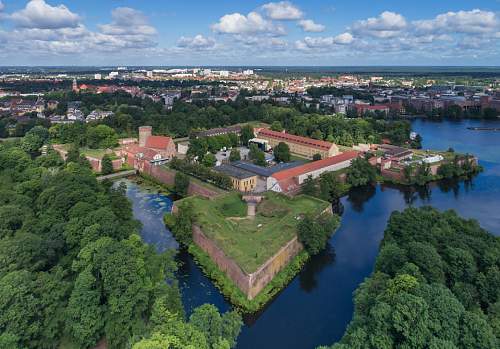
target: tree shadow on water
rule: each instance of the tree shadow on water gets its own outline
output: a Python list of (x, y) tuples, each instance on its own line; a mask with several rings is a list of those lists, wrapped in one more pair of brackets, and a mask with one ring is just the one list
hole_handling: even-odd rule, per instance
[(362, 212), (363, 210), (364, 203), (368, 201), (375, 195), (376, 191), (376, 187), (372, 185), (365, 185), (367, 186), (357, 187), (350, 190), (348, 195), (347, 200), (351, 205), (354, 210), (358, 212)]
[(311, 258), (299, 275), (299, 282), (301, 289), (309, 293), (317, 287), (318, 282), (317, 277), (320, 272), (326, 267), (334, 263), (335, 259), (335, 251), (333, 247), (328, 243), (323, 251), (316, 255), (311, 257)]

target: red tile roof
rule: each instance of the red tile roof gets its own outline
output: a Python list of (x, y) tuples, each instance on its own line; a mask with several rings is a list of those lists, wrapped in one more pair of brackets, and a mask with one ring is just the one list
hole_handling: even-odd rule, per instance
[(318, 170), (322, 168), (346, 161), (351, 160), (357, 157), (359, 152), (355, 151), (349, 151), (338, 155), (320, 160), (307, 163), (301, 166), (296, 167), (289, 169), (277, 172), (272, 175), (276, 180), (280, 181), (298, 176), (307, 173)]
[(171, 141), (172, 143), (172, 139), (171, 137), (161, 136), (150, 136), (146, 139), (146, 143), (145, 146), (149, 148), (160, 149), (164, 150), (165, 148), (166, 150), (169, 145)]
[(295, 143), (324, 150), (328, 150), (332, 147), (333, 143), (325, 141), (294, 135), (288, 133), (273, 131), (272, 130), (263, 128), (257, 132), (257, 136), (264, 136), (283, 141)]
[(157, 155), (158, 151), (149, 148), (138, 146), (140, 145), (134, 144), (130, 144), (126, 146), (125, 145), (124, 150), (127, 152), (136, 156), (140, 153), (142, 153), (144, 159), (150, 161), (154, 159), (155, 155)]

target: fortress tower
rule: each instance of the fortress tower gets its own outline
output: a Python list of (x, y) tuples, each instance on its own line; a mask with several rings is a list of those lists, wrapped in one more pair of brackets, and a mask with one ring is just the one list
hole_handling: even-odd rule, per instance
[(147, 139), (152, 135), (152, 127), (150, 126), (142, 126), (140, 127), (139, 128), (139, 146), (144, 147), (146, 144)]

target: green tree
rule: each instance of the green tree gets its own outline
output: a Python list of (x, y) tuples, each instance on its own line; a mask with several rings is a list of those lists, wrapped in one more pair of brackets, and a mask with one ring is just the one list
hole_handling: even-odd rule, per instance
[(248, 141), (253, 138), (254, 138), (254, 132), (253, 127), (249, 126), (251, 125), (246, 125), (241, 128), (241, 132), (240, 137), (241, 144), (245, 146), (248, 145)]
[(319, 217), (316, 219), (309, 215), (306, 215), (299, 223), (297, 227), (299, 241), (303, 244), (306, 250), (313, 255), (317, 254), (325, 248), (329, 238), (338, 225), (338, 221), (336, 218), (327, 215)]
[(37, 152), (48, 139), (49, 137), (49, 132), (45, 127), (41, 126), (36, 126), (29, 130), (26, 134), (21, 141), (21, 148), (27, 152), (32, 153)]
[(280, 142), (277, 146), (274, 147), (273, 152), (275, 160), (275, 161), (280, 162), (289, 162), (291, 158), (290, 150), (288, 145), (284, 142)]
[(317, 153), (313, 155), (313, 161), (317, 161), (322, 159), (321, 154)]
[(365, 159), (361, 158), (357, 158), (352, 160), (351, 164), (347, 171), (347, 182), (354, 187), (365, 185), (376, 181), (376, 169)]
[(101, 162), (101, 173), (104, 175), (110, 174), (114, 172), (113, 165), (111, 158), (108, 154), (105, 154), (102, 159)]
[(208, 153), (203, 157), (202, 164), (207, 167), (214, 167), (216, 164), (216, 160), (217, 162), (215, 155), (211, 154), (213, 153)]
[(270, 127), (271, 130), (279, 132), (283, 131), (283, 127), (281, 123), (281, 122), (276, 120), (276, 121), (273, 122)]
[(267, 165), (264, 152), (259, 149), (255, 144), (251, 144), (250, 146), (249, 157), (256, 165), (261, 166), (265, 166)]
[(192, 231), (193, 215), (193, 211), (192, 207), (188, 204), (179, 207), (178, 212), (174, 217), (173, 226), (171, 226), (172, 232), (179, 243), (187, 247), (192, 241)]
[(229, 161), (234, 162), (232, 161), (237, 161), (241, 160), (241, 155), (239, 150), (235, 148), (233, 148), (230, 153), (229, 160)]
[(179, 171), (175, 173), (174, 186), (174, 190), (176, 194), (183, 197), (187, 195), (190, 182), (189, 176)]
[(311, 177), (313, 176), (308, 176), (304, 181), (301, 188), (302, 194), (313, 196), (315, 196), (317, 193), (317, 189), (315, 180)]

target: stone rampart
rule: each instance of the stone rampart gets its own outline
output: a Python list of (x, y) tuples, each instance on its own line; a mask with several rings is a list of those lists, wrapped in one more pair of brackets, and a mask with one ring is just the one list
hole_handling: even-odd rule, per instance
[(296, 236), (279, 250), (275, 255), (270, 258), (257, 270), (250, 274), (245, 273), (233, 260), (226, 256), (222, 250), (216, 244), (216, 243), (207, 237), (199, 226), (193, 224), (193, 240), (202, 250), (206, 252), (217, 265), (237, 286), (249, 299), (253, 299), (273, 278), (276, 274), (284, 268), (303, 248), (302, 244), (298, 240)]

